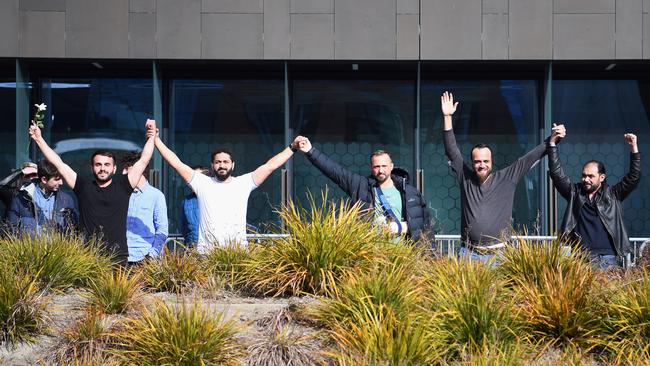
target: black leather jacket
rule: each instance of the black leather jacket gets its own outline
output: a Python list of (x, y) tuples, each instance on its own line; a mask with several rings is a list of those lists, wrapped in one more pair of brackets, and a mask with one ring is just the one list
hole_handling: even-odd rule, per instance
[[(620, 263), (625, 263), (625, 256), (632, 251), (627, 232), (624, 224), (622, 202), (638, 185), (641, 175), (640, 153), (631, 153), (629, 171), (616, 185), (610, 186), (604, 182), (601, 187), (603, 191), (597, 203), (598, 214), (606, 229), (613, 241), (615, 251)], [(587, 199), (586, 195), (583, 191), (581, 183), (572, 184), (562, 169), (556, 147), (548, 145), (548, 154), (550, 175), (557, 190), (567, 201), (567, 206), (561, 226), (561, 235), (571, 235), (577, 224), (577, 219), (583, 205)]]
[[(332, 160), (323, 153), (313, 147), (306, 155), (310, 162), (339, 186), (342, 190), (346, 192), (353, 201), (359, 201), (364, 203), (365, 208), (372, 208), (374, 203), (374, 187), (378, 181), (373, 177), (365, 177), (355, 173), (351, 172)], [(408, 226), (410, 236), (416, 240), (420, 238), (424, 229), (430, 225), (431, 218), (425, 201), (419, 191), (414, 187), (406, 183), (404, 179), (395, 175), (390, 175), (401, 195), (405, 218)], [(432, 239), (434, 234), (430, 234)]]

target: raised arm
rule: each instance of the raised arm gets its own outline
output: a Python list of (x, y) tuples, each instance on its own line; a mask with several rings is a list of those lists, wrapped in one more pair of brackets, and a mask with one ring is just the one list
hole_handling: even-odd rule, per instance
[(29, 128), (29, 133), (30, 137), (37, 145), (47, 160), (54, 165), (63, 179), (70, 188), (74, 189), (77, 177), (77, 174), (70, 166), (63, 162), (59, 155), (46, 143), (42, 136), (40, 128), (36, 126), (34, 122), (32, 121)]
[[(131, 187), (136, 187), (152, 156), (154, 148), (154, 142), (155, 136), (147, 134), (147, 140), (145, 144), (141, 153), (140, 158), (137, 162), (136, 161), (130, 170), (129, 169), (128, 177)], [(145, 124), (146, 129), (149, 130), (156, 131), (155, 120), (148, 119)]]
[(625, 199), (637, 186), (641, 177), (641, 168), (640, 155), (637, 143), (637, 136), (630, 133), (623, 135), (630, 146), (630, 154), (631, 152), (629, 169), (626, 175), (616, 184), (612, 188), (613, 193), (621, 200)]
[(454, 102), (452, 94), (446, 91), (441, 95), (441, 108), (443, 115), (443, 141), (445, 149), (445, 153), (449, 159), (452, 167), (458, 176), (462, 174), (464, 161), (463, 160), (462, 155), (456, 143), (454, 132), (453, 133), (452, 117), (455, 112), (459, 102)]
[(163, 158), (186, 182), (190, 181), (194, 172), (190, 167), (182, 162), (175, 153), (168, 148), (162, 141), (158, 135), (158, 130), (157, 129), (153, 130), (147, 130), (147, 137), (155, 136), (154, 142), (155, 146), (158, 150)]
[(271, 158), (264, 164), (260, 166), (252, 173), (252, 177), (255, 184), (259, 186), (261, 184), (277, 169), (283, 165), (293, 156), (294, 152), (291, 145), (279, 153)]
[(566, 137), (566, 130), (563, 124), (558, 125), (554, 124), (552, 129), (552, 133), (549, 138), (547, 148), (549, 168), (549, 172), (554, 185), (557, 190), (565, 199), (569, 200), (570, 198), (572, 184), (569, 177), (564, 172), (560, 162), (556, 144), (562, 138)]

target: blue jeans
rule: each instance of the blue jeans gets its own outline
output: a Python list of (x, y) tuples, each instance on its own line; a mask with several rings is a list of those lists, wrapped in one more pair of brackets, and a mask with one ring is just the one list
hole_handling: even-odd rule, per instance
[(618, 263), (617, 259), (615, 255), (591, 254), (590, 258), (593, 266), (598, 269), (603, 270), (610, 269), (608, 268), (618, 267)]
[(483, 263), (487, 263), (491, 261), (493, 267), (497, 266), (497, 252), (491, 253), (481, 253), (466, 247), (467, 246), (461, 246), (458, 254), (460, 259), (466, 259), (472, 261), (479, 261)]

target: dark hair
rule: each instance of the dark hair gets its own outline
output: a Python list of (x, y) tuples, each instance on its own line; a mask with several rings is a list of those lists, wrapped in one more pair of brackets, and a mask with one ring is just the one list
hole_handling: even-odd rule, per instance
[(219, 148), (219, 149), (213, 151), (212, 155), (211, 156), (211, 162), (213, 162), (216, 155), (222, 153), (228, 154), (232, 162), (234, 162), (233, 154), (227, 149), (223, 148)]
[[(125, 169), (132, 167), (136, 162), (140, 160), (141, 156), (141, 151), (134, 150), (134, 151), (127, 152), (122, 158), (120, 161), (121, 165), (122, 163), (122, 168)], [(147, 177), (149, 172), (149, 167), (147, 166), (143, 172), (143, 176)]]
[(591, 161), (587, 161), (583, 166), (583, 171), (585, 167), (590, 164), (595, 164), (597, 167), (599, 175), (600, 174), (606, 174), (606, 170), (604, 165), (601, 161), (595, 160), (589, 160)]
[(373, 157), (383, 155), (388, 155), (391, 160), (392, 160), (391, 154), (388, 151), (384, 150), (376, 150), (370, 154), (370, 159), (371, 161)]
[(476, 143), (478, 144), (474, 145), (470, 151), (470, 161), (474, 162), (473, 161), (473, 157), (472, 159), (473, 151), (476, 149), (487, 149), (489, 150), (491, 155), (492, 155), (492, 151), (488, 144), (482, 143)]
[(113, 164), (115, 164), (115, 158), (113, 153), (107, 150), (96, 150), (92, 155), (90, 160), (91, 164), (91, 166), (94, 162), (94, 157), (97, 156), (103, 156), (111, 158), (113, 160)]
[(48, 180), (53, 177), (59, 177), (60, 174), (57, 168), (51, 163), (45, 159), (43, 159), (38, 162), (37, 171), (38, 176), (39, 180), (44, 177), (47, 181)]

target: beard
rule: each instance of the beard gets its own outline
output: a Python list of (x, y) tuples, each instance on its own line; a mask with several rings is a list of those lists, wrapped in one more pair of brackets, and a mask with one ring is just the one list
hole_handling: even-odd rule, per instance
[(215, 175), (218, 180), (221, 181), (226, 181), (231, 175), (234, 169), (232, 168), (230, 169), (219, 169), (215, 171)]
[(600, 188), (601, 184), (587, 184), (584, 183), (583, 182), (582, 187), (585, 193), (590, 194), (595, 192)]
[(386, 181), (390, 176), (390, 174), (378, 173), (380, 174), (374, 175), (374, 177), (377, 181), (377, 182), (381, 184), (382, 183)]
[[(99, 183), (101, 184), (109, 182), (112, 178), (114, 174), (106, 171), (100, 171), (100, 173), (94, 173), (95, 180)], [(100, 176), (99, 175), (103, 173), (106, 174), (106, 178), (100, 178)]]

